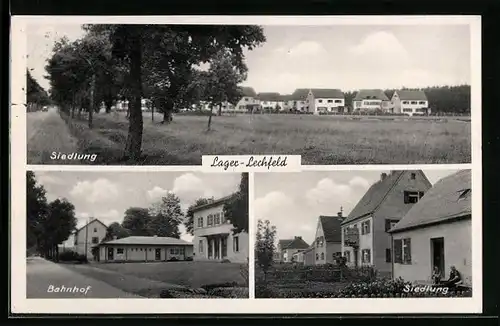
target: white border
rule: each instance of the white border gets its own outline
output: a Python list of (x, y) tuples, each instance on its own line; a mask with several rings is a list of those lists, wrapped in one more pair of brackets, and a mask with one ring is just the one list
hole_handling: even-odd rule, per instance
[[(481, 16), (265, 16), (57, 16), (12, 16), (11, 51), (11, 100), (17, 106), (12, 106), (11, 125), (11, 190), (12, 211), (11, 216), (11, 234), (16, 236), (12, 238), (11, 249), (11, 307), (12, 313), (118, 313), (125, 314), (152, 313), (283, 313), (328, 313), (332, 314), (373, 313), (480, 313), (482, 309), (482, 227), (481, 223), (482, 209), (481, 104)], [(68, 299), (55, 301), (51, 299), (26, 299), (26, 272), (25, 249), (26, 240), (25, 195), (26, 170), (103, 171), (202, 171), (202, 166), (86, 166), (26, 165), (26, 109), (20, 104), (25, 102), (26, 42), (25, 25), (48, 22), (55, 24), (110, 23), (147, 24), (248, 24), (271, 25), (448, 25), (465, 24), (471, 27), (471, 58), (472, 164), (428, 165), (359, 165), (337, 166), (303, 166), (302, 171), (426, 169), (472, 169), (473, 202), (472, 207), (473, 298), (365, 299), (182, 299), (168, 301), (151, 299)], [(253, 276), (253, 244), (254, 224), (250, 221), (249, 273)], [(249, 173), (249, 189), (253, 189), (253, 174)], [(254, 214), (250, 204), (250, 217)], [(255, 293), (252, 285), (251, 296)], [(255, 283), (250, 276), (250, 284)]]

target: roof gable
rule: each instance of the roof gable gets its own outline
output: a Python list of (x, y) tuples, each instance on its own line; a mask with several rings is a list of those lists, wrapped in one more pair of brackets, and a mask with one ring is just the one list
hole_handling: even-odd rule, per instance
[(312, 92), (314, 97), (317, 98), (344, 98), (344, 96), (343, 92), (339, 89), (311, 89), (311, 93)]
[(74, 232), (75, 234), (78, 233), (86, 227), (95, 222), (99, 223), (100, 224), (106, 228), (106, 230), (108, 226), (99, 220), (100, 219), (95, 218), (93, 219), (86, 224), (80, 228), (78, 229)]
[(335, 216), (320, 216), (319, 218), (325, 239), (326, 242), (341, 242), (341, 226), (342, 218)]
[(301, 89), (297, 89), (292, 93), (291, 98), (293, 100), (305, 100), (308, 96), (310, 90), (306, 88), (299, 88)]
[(362, 89), (357, 92), (355, 96), (354, 101), (359, 101), (367, 99), (375, 99), (385, 101), (389, 101), (389, 99), (382, 89)]
[(426, 93), (420, 90), (399, 90), (394, 92), (398, 94), (398, 97), (402, 100), (412, 100), (423, 101), (427, 101)]
[[(293, 239), (286, 240), (280, 240), (280, 243), (283, 241), (283, 246), (281, 246), (281, 248), (282, 250), (287, 249), (305, 249), (309, 248), (309, 245), (300, 237), (296, 237)], [(287, 241), (286, 243), (284, 242)]]
[(411, 228), (424, 226), (430, 224), (437, 223), (460, 217), (471, 215), (471, 170), (463, 170), (439, 180), (407, 213), (389, 232), (396, 232)]

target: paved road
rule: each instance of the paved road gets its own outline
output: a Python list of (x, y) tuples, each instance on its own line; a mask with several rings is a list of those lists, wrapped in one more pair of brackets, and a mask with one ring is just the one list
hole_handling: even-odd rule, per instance
[(67, 125), (60, 116), (56, 108), (52, 108), (45, 112), (40, 111), (38, 112), (27, 113), (27, 134), (28, 164), (76, 164), (80, 163), (70, 160), (54, 160), (50, 158), (52, 152), (59, 152), (68, 154), (77, 151), (77, 142), (75, 138), (71, 136), (70, 132)]
[(39, 257), (27, 258), (27, 298), (140, 298), (140, 297), (123, 291), (108, 284), (77, 273), (68, 269), (63, 266), (43, 259)]

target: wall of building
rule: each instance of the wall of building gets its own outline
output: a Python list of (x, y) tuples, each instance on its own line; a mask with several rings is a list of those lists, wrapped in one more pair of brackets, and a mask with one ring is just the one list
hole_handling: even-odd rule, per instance
[[(177, 246), (163, 245), (159, 246), (143, 245), (108, 245), (110, 246), (102, 245), (99, 250), (100, 257), (100, 261), (118, 261), (116, 262), (125, 261), (167, 261), (174, 257), (178, 260), (184, 260), (189, 257), (192, 257), (193, 253), (193, 246)], [(156, 259), (156, 249), (160, 249), (160, 259)], [(113, 260), (109, 255), (109, 250), (113, 249)], [(184, 248), (184, 254), (182, 254), (181, 248)]]
[(343, 108), (345, 103), (343, 98), (314, 98), (314, 111), (315, 113), (326, 112), (339, 112), (339, 108)]
[[(359, 233), (359, 245), (357, 259), (357, 265), (359, 266), (374, 265), (374, 250), (373, 245), (374, 233), (373, 218), (374, 217), (370, 216), (365, 218), (353, 221), (342, 226), (342, 239), (341, 250), (343, 255), (347, 250), (350, 254), (350, 261), (346, 264), (351, 267), (356, 265), (355, 258), (354, 248), (344, 245), (344, 237), (345, 229), (349, 227), (353, 227), (357, 226)], [(362, 253), (364, 249), (370, 249), (370, 263), (362, 263)], [(366, 234), (361, 234), (362, 223), (366, 221), (370, 221), (370, 233)], [(377, 266), (374, 267), (377, 268)]]
[[(74, 247), (76, 252), (82, 255), (85, 255), (85, 248), (87, 248), (87, 256), (89, 260), (93, 259), (92, 251), (92, 247), (100, 243), (104, 239), (106, 235), (107, 229), (104, 225), (96, 220), (93, 220), (86, 226), (80, 230), (74, 236)], [(87, 242), (87, 246), (85, 245)]]
[(246, 106), (249, 105), (259, 105), (260, 103), (260, 101), (253, 97), (245, 96), (240, 99), (235, 108), (240, 111), (244, 110), (245, 111), (247, 110)]
[(314, 250), (308, 250), (304, 255), (304, 264), (310, 266), (315, 264), (315, 255)]
[(449, 278), (450, 266), (454, 265), (461, 274), (464, 281), (468, 284), (472, 285), (472, 272), (471, 219), (431, 226), (399, 233), (393, 234), (393, 239), (398, 239), (411, 238), (411, 256), (412, 260), (411, 264), (394, 263), (394, 278), (402, 277), (405, 281), (429, 281), (432, 274), (432, 264), (431, 239), (444, 237), (444, 256), (445, 274), (443, 279)]

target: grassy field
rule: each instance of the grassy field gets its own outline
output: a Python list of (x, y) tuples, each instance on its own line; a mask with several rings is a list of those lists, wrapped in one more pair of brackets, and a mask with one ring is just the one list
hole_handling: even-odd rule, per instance
[(86, 121), (73, 120), (68, 123), (70, 131), (77, 140), (80, 151), (87, 153), (97, 153), (98, 157), (95, 163), (106, 164), (185, 165), (200, 165), (202, 155), (284, 154), (302, 155), (302, 164), (310, 165), (345, 164), (390, 164), (467, 163), (471, 162), (471, 126), (469, 120), (462, 117), (453, 118), (433, 117), (414, 118), (394, 117), (315, 116), (295, 115), (250, 115), (214, 116), (212, 122), (212, 131), (206, 132), (207, 116), (188, 116), (176, 115), (170, 125), (160, 125), (161, 115), (156, 115), (155, 122), (151, 122), (151, 113), (144, 113), (143, 158), (140, 162), (124, 162), (120, 160), (126, 139), (128, 128), (128, 122), (123, 113), (114, 113), (106, 115), (101, 113), (94, 117), (94, 129), (88, 130)]

